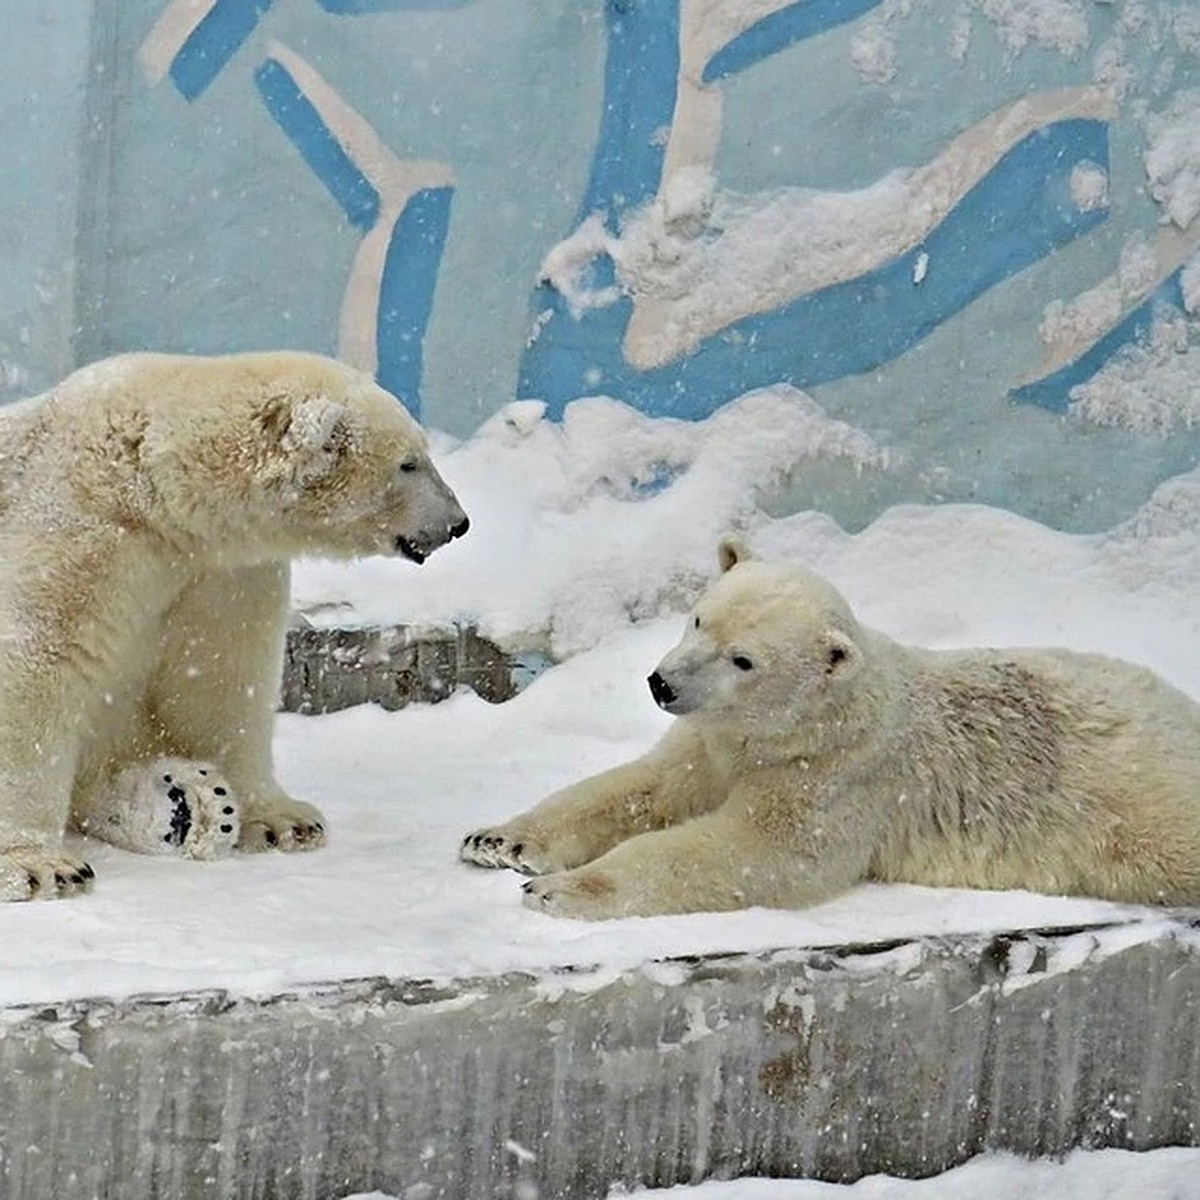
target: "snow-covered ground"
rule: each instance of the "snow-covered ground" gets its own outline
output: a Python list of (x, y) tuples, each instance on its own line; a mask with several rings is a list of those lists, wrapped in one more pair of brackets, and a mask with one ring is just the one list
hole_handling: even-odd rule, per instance
[[(522, 909), (518, 877), (467, 867), (455, 858), (462, 833), (516, 812), (559, 785), (644, 751), (669, 721), (652, 705), (643, 679), (681, 627), (681, 614), (714, 569), (717, 534), (739, 527), (759, 553), (805, 561), (842, 587), (865, 620), (904, 640), (930, 645), (1057, 644), (1102, 650), (1147, 663), (1196, 697), (1200, 691), (1200, 471), (1168, 481), (1128, 525), (1099, 536), (1063, 535), (1007, 513), (980, 507), (896, 508), (853, 537), (817, 513), (772, 520), (760, 507), (763, 488), (814, 459), (841, 459), (856, 471), (886, 470), (887, 450), (827, 416), (801, 393), (779, 389), (749, 396), (701, 424), (648, 420), (611, 401), (583, 401), (560, 427), (541, 420), (536, 404), (513, 405), (462, 446), (439, 443), (439, 461), (472, 515), (473, 533), (419, 568), (402, 561), (302, 565), (296, 574), (295, 601), (319, 620), (474, 620), (509, 647), (546, 646), (562, 659), (511, 702), (495, 707), (464, 691), (441, 704), (388, 713), (369, 706), (319, 718), (283, 716), (278, 726), (277, 759), (284, 784), (326, 811), (331, 843), (315, 855), (239, 857), (206, 864), (139, 857), (97, 844), (86, 849), (99, 877), (94, 895), (66, 902), (0, 906), (0, 1005), (221, 987), (250, 996), (315, 981), (370, 975), (451, 977), (589, 963), (611, 972), (656, 957), (1105, 920), (1140, 910), (1083, 899), (870, 885), (807, 912), (759, 911), (589, 924), (560, 921)], [(1146, 912), (1147, 937), (1160, 920)]]
[[(1200, 1149), (1175, 1147), (1144, 1153), (1120, 1151), (1074, 1152), (1061, 1162), (1046, 1160), (1032, 1162), (1005, 1154), (986, 1155), (931, 1179), (909, 1181), (881, 1175), (867, 1177), (852, 1185), (836, 1185), (812, 1181), (748, 1179), (634, 1192), (612, 1191), (610, 1200), (628, 1196), (643, 1200), (967, 1200), (1130, 1200), (1195, 1200), (1200, 1172)], [(346, 1200), (393, 1200), (379, 1192), (350, 1197)]]
[[(1007, 1154), (983, 1155), (958, 1168), (925, 1180), (904, 1180), (881, 1175), (867, 1177), (852, 1185), (836, 1185), (810, 1181), (752, 1179), (628, 1193), (643, 1200), (969, 1200), (1127, 1200), (1193, 1200), (1200, 1192), (1200, 1149), (1175, 1147), (1144, 1153), (1110, 1150), (1072, 1153), (1064, 1161), (1040, 1160), (1033, 1162)], [(612, 1192), (612, 1200), (625, 1194)]]

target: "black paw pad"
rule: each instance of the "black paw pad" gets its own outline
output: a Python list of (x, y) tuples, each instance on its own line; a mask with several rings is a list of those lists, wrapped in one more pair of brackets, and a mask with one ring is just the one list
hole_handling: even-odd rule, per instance
[(176, 786), (171, 788), (168, 792), (168, 797), (173, 803), (170, 824), (170, 832), (164, 837), (164, 841), (175, 846), (182, 846), (192, 828), (192, 813), (183, 789)]

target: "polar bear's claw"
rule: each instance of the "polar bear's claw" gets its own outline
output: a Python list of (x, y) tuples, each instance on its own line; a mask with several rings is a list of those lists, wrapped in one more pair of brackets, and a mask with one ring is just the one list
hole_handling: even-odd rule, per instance
[(287, 852), (315, 850), (325, 843), (326, 833), (323, 817), (317, 809), (303, 802), (290, 800), (271, 810), (259, 808), (243, 818), (238, 849), (245, 852), (262, 852), (272, 850)]
[(556, 869), (539, 843), (530, 838), (516, 834), (509, 836), (496, 829), (486, 829), (467, 834), (460, 846), (460, 858), (476, 865), (491, 868), (508, 868), (529, 876), (537, 876)]
[(65, 898), (90, 891), (95, 877), (94, 871), (87, 862), (72, 855), (48, 852), (31, 848), (11, 850), (0, 855), (0, 900), (24, 900)]
[(524, 906), (551, 916), (595, 920), (635, 914), (637, 910), (628, 896), (623, 896), (612, 878), (607, 873), (586, 867), (582, 869), (546, 875), (528, 881), (522, 886)]

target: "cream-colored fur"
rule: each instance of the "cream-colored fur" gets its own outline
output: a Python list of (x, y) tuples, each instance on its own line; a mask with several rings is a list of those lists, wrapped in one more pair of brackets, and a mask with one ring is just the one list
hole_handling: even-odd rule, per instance
[(506, 825), (470, 834), (462, 845), (464, 859), (541, 876), (525, 885), (527, 904), (552, 914), (587, 918), (816, 904), (863, 880), (1079, 894), (1136, 902), (1200, 904), (1200, 707), (1146, 669), (1103, 656), (1050, 649), (937, 652), (904, 646), (860, 625), (835, 589), (806, 570), (749, 559), (740, 544), (726, 540), (719, 551), (723, 572), (695, 607), (683, 637), (649, 679), (656, 700), (679, 719), (650, 754), (556, 793)]
[(42, 396), (0, 410), (0, 899), (67, 894), (90, 886), (91, 868), (61, 844), (68, 821), (129, 847), (203, 856), (221, 852), (240, 830), (240, 848), (312, 848), (325, 837), (319, 811), (287, 795), (273, 777), (271, 745), (293, 556), (402, 554), (417, 561), (467, 528), (464, 512), (429, 460), (424, 435), (395, 398), (362, 373), (317, 355), (277, 351), (210, 358), (146, 354), (123, 355), (82, 369)]

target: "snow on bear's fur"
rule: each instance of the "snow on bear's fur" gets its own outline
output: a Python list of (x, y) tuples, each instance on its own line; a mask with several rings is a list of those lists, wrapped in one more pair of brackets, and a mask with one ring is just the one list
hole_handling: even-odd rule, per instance
[(1146, 669), (1107, 657), (1053, 649), (933, 651), (903, 646), (859, 624), (840, 594), (808, 570), (753, 560), (735, 540), (720, 547), (722, 573), (695, 607), (682, 639), (648, 679), (655, 700), (678, 719), (654, 749), (638, 760), (570, 786), (505, 825), (467, 835), (461, 857), (484, 866), (506, 866), (540, 877), (525, 884), (526, 904), (550, 914), (586, 918), (816, 904), (864, 880), (1077, 894), (1134, 902), (1200, 904), (1200, 707)]
[(468, 528), (464, 512), (431, 463), (423, 434), (397, 400), (361, 372), (318, 355), (278, 351), (209, 358), (150, 354), (123, 355), (82, 369), (42, 396), (0, 409), (0, 900), (72, 894), (91, 886), (92, 868), (61, 844), (68, 823), (129, 849), (207, 858), (231, 849), (312, 848), (325, 837), (322, 814), (285, 793), (272, 775), (271, 748), (293, 556), (402, 555), (417, 561)]

